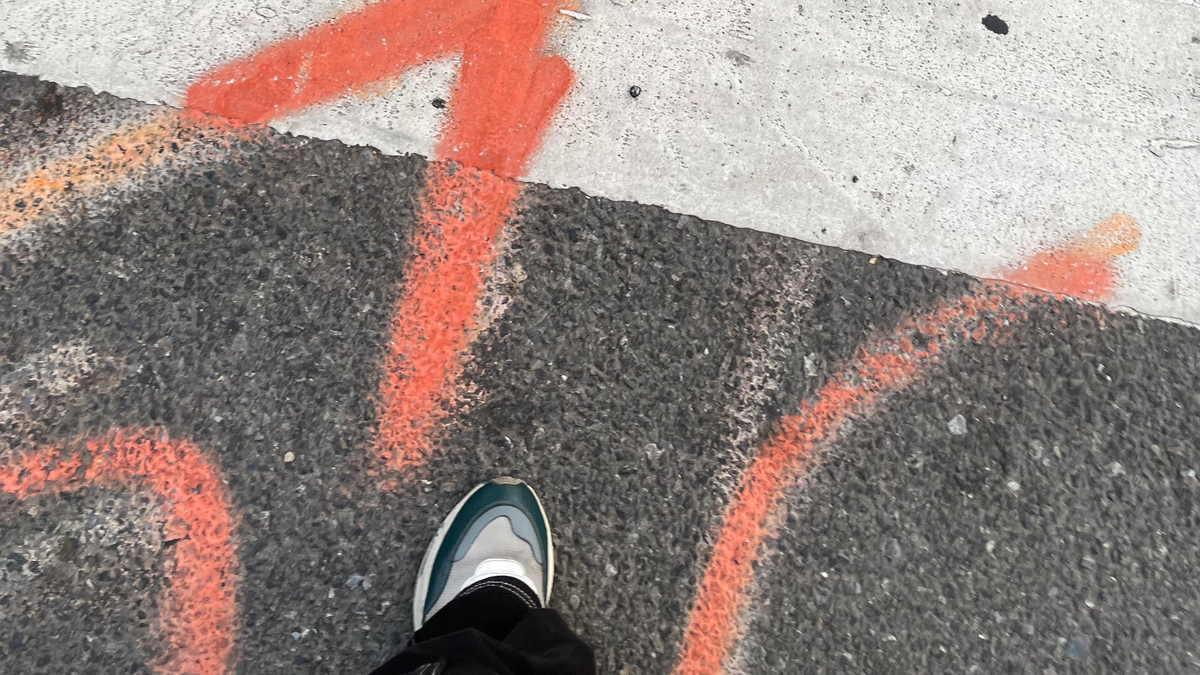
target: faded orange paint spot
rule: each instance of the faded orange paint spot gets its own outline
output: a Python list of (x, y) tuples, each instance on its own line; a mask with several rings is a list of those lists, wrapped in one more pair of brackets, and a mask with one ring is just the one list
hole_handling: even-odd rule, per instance
[(432, 436), (457, 399), (458, 380), (463, 368), (463, 355), (474, 337), (481, 295), (496, 252), (496, 245), (511, 214), (511, 206), (520, 190), (520, 184), (483, 171), (444, 164), (431, 164), (426, 172), (426, 183), (420, 205), (420, 225), (412, 240), (413, 253), (404, 276), (404, 290), (394, 315), (379, 399), (379, 426), (376, 441), (377, 453), (389, 468), (403, 472), (421, 463), (427, 456)]
[(812, 399), (803, 403), (798, 414), (780, 419), (777, 431), (761, 446), (743, 475), (724, 513), (721, 529), (699, 583), (679, 653), (675, 675), (716, 675), (723, 672), (729, 653), (740, 633), (740, 616), (746, 604), (759, 551), (768, 534), (768, 522), (787, 486), (817, 461), (822, 446), (833, 441), (845, 421), (870, 409), (881, 397), (901, 389), (921, 375), (946, 348), (962, 342), (1003, 335), (1003, 322), (991, 322), (989, 316), (1019, 302), (1021, 293), (993, 293), (986, 285), (979, 293), (944, 303), (931, 313), (902, 323), (892, 334), (860, 348), (841, 372), (832, 377)]
[(1001, 272), (1001, 277), (1008, 281), (1048, 292), (1087, 300), (1100, 301), (1111, 299), (1118, 280), (1115, 259), (1137, 248), (1142, 234), (1135, 220), (1126, 215), (1116, 214), (1098, 224), (1082, 236), (1063, 246), (1048, 251), (1036, 253), (1018, 268)]
[(66, 448), (41, 448), (28, 453), (0, 458), (0, 490), (23, 500), (39, 494), (56, 494), (93, 486), (133, 490), (151, 495), (164, 505), (168, 516), (162, 539), (173, 543), (158, 604), (160, 630), (170, 648), (154, 669), (161, 675), (223, 675), (231, 672), (237, 622), (237, 560), (232, 540), (234, 524), (221, 476), (202, 451), (187, 441), (167, 439), (165, 431), (150, 429), (133, 431), (118, 430), (84, 443), (86, 454)]
[(195, 115), (162, 112), (102, 138), (90, 146), (65, 158), (50, 163), (0, 188), (0, 239), (45, 216), (68, 201), (88, 196), (96, 191), (145, 174), (152, 169), (194, 151), (200, 145), (227, 145), (237, 138), (251, 138), (244, 132), (235, 134)]

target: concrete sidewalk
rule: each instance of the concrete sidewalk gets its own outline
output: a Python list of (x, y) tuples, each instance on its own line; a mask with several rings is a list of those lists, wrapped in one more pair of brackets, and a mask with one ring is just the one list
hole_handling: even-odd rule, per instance
[[(503, 30), (522, 15), (543, 14), (545, 40), (539, 49), (574, 75), (523, 178), (617, 200), (628, 200), (813, 242), (991, 278), (1119, 213), (1138, 221), (1144, 234), (1138, 249), (1118, 262), (1119, 282), (1103, 300), (1151, 315), (1200, 323), (1200, 270), (1191, 254), (1200, 244), (1195, 224), (1200, 218), (1200, 4), (1195, 0), (1107, 0), (1103, 3), (1008, 0), (973, 1), (703, 0), (682, 5), (666, 0), (212, 0), (181, 2), (165, 0), (0, 0), (0, 68), (127, 97), (240, 117), (240, 110), (278, 130), (434, 158), (450, 117), (483, 118), (495, 112), (460, 97), (458, 73), (464, 63), (512, 63), (514, 42), (501, 37), (499, 50), (466, 53), (460, 43), (477, 25), (461, 17), (486, 13), (484, 24)], [(198, 83), (228, 87), (263, 107), (209, 105), (195, 96)], [(495, 90), (500, 98), (519, 100), (525, 87), (509, 81)], [(409, 43), (416, 34), (438, 35), (437, 45)], [(530, 80), (530, 91), (558, 90)]]
[[(401, 647), (410, 635), (410, 593), (420, 555), (446, 510), (477, 481), (508, 472), (534, 484), (550, 512), (559, 556), (553, 605), (595, 646), (602, 673), (1190, 672), (1200, 664), (1197, 433), (1198, 336), (1194, 329), (925, 268), (535, 184), (522, 186), (407, 156), (181, 117), (175, 112), (9, 74), (0, 76), (0, 248), (0, 412), (5, 444), (0, 457), (0, 671), (26, 673), (366, 673)], [(419, 234), (435, 176), (521, 192), (492, 258), (481, 259), (478, 310), (431, 413), (424, 448), (410, 452), (380, 442), (390, 376), (421, 377), (413, 352), (391, 357), (421, 263), (443, 254)]]

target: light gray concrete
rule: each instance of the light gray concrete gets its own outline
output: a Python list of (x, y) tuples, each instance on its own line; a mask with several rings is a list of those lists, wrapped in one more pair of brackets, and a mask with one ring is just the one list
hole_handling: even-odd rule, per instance
[[(1139, 249), (1119, 261), (1123, 281), (1114, 303), (1152, 314), (1200, 322), (1200, 273), (1192, 253), (1200, 244), (1200, 81), (1195, 70), (1200, 49), (1200, 5), (1166, 0), (1055, 1), (779, 0), (673, 3), (662, 0), (581, 0), (578, 18), (565, 17), (552, 38), (553, 48), (567, 58), (579, 77), (528, 176), (555, 186), (577, 186), (593, 194), (660, 205), (741, 226), (986, 276), (1119, 212), (1138, 220), (1144, 235)], [(0, 67), (151, 101), (177, 103), (188, 84), (206, 69), (360, 4), (320, 0), (97, 0), (0, 0)], [(449, 94), (455, 63), (430, 64), (400, 80), (277, 123), (278, 129), (376, 146), (388, 152), (430, 153), (441, 115), (428, 101)], [(994, 34), (980, 23), (990, 13), (1008, 22), (1008, 35)], [(632, 84), (643, 89), (637, 100), (627, 94)]]

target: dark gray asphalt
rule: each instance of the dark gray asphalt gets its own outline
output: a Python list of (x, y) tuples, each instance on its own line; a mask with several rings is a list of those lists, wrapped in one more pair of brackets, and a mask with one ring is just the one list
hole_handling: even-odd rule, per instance
[[(1196, 341), (1193, 329), (1060, 304), (1036, 313), (1009, 343), (974, 348), (951, 355), (925, 384), (894, 397), (884, 410), (858, 424), (837, 445), (831, 461), (791, 494), (787, 523), (774, 543), (743, 656), (748, 672), (1185, 673), (1200, 667), (1200, 545), (1195, 536), (1200, 517), (1200, 485), (1195, 478), (1200, 459), (1195, 448), (1198, 415)], [(967, 420), (967, 434), (952, 435), (947, 423), (958, 414)]]
[[(370, 474), (367, 454), (389, 318), (399, 294), (424, 160), (275, 134), (263, 143), (238, 145), (220, 162), (173, 162), (133, 186), (78, 200), (0, 244), (0, 435), (12, 451), (121, 427), (161, 425), (213, 452), (241, 518), (236, 537), (242, 572), (238, 673), (366, 673), (409, 639), (411, 587), (422, 550), (445, 512), (474, 482), (507, 472), (530, 480), (550, 510), (560, 558), (554, 605), (596, 646), (602, 673), (666, 673), (673, 667), (695, 588), (729, 493), (757, 443), (866, 340), (972, 286), (968, 278), (683, 217), (652, 207), (589, 198), (577, 191), (530, 186), (492, 297), (507, 307), (476, 340), (464, 377), (471, 392), (420, 475), (388, 491)], [(733, 667), (747, 673), (1190, 672), (1198, 668), (1196, 502), (1197, 332), (1189, 328), (1061, 301), (1044, 304), (1003, 343), (961, 346), (919, 381), (843, 431), (824, 465), (788, 493), (786, 524), (767, 546)], [(75, 494), (0, 503), (0, 671), (17, 673), (140, 673), (163, 647), (155, 632), (164, 547), (155, 504), (94, 487)], [(145, 106), (63, 89), (61, 114), (45, 116), (45, 82), (4, 74), (0, 78), (0, 150), (23, 172), (39, 157), (68, 154), (95, 130), (144, 111)], [(961, 413), (968, 433), (953, 436), (946, 423)]]

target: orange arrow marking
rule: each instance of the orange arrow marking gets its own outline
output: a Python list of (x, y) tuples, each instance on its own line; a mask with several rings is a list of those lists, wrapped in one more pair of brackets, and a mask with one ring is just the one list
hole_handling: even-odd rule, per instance
[(462, 69), (450, 103), (450, 118), (437, 150), (437, 157), (496, 172), (503, 177), (518, 177), (531, 155), (551, 115), (572, 81), (571, 69), (561, 57), (540, 53), (556, 5), (538, 0), (385, 0), (265, 47), (258, 52), (215, 69), (195, 82), (186, 93), (186, 107), (251, 123), (267, 122), (395, 76), (420, 64), (456, 53), (462, 54)]
[(385, 0), (279, 42), (208, 73), (187, 91), (188, 107), (250, 122), (265, 122), (398, 74), (418, 64), (460, 52), (462, 68), (449, 103), (450, 115), (436, 151), (438, 158), (485, 170), (480, 172), (436, 164), (428, 170), (402, 296), (395, 311), (379, 396), (379, 425), (374, 451), (387, 468), (403, 472), (420, 465), (428, 455), (432, 437), (456, 400), (463, 361), (478, 326), (479, 298), (487, 281), (498, 241), (511, 216), (521, 186), (509, 180), (521, 175), (574, 76), (563, 58), (541, 53), (556, 5), (538, 0)]

